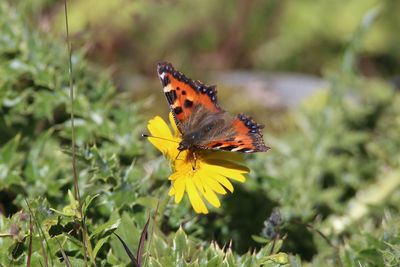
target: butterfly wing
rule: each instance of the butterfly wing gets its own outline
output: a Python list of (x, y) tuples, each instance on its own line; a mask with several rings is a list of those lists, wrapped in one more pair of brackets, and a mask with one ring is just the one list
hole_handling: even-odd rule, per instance
[[(243, 152), (247, 153), (256, 152), (264, 152), (269, 150), (270, 148), (265, 145), (264, 142), (262, 132), (263, 125), (258, 124), (250, 117), (243, 114), (239, 114), (238, 116), (233, 119), (230, 128), (233, 129), (234, 135), (225, 136), (228, 138), (217, 138), (209, 142), (204, 148), (215, 150), (222, 150), (236, 152)], [(229, 130), (225, 132), (230, 132)]]
[(173, 115), (178, 128), (182, 133), (182, 124), (187, 121), (192, 113), (194, 107), (201, 105), (210, 112), (218, 112), (221, 110), (217, 103), (217, 98), (215, 86), (209, 86), (205, 85), (199, 81), (195, 81), (187, 77), (183, 74), (173, 68), (172, 64), (164, 62), (165, 63), (159, 63), (157, 67), (157, 71), (167, 100), (171, 111)]
[[(228, 116), (218, 105), (215, 86), (209, 86), (205, 85), (199, 81), (192, 80), (173, 68), (172, 64), (164, 62), (158, 64), (157, 71), (167, 100), (177, 126), (182, 134), (183, 139), (188, 142), (193, 149), (202, 149), (221, 150), (237, 152), (258, 152), (267, 151), (269, 148), (265, 146), (261, 130), (263, 126), (258, 124), (248, 116), (241, 114), (234, 118)], [(189, 136), (199, 136), (195, 140), (185, 140)]]

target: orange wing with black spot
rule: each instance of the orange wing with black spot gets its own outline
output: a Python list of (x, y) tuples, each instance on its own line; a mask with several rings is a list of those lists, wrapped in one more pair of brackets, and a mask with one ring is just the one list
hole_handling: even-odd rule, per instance
[(263, 139), (262, 130), (264, 126), (256, 123), (252, 118), (243, 114), (239, 114), (233, 121), (232, 126), (234, 129), (235, 133), (234, 137), (230, 137), (226, 139), (214, 140), (207, 145), (207, 149), (222, 150), (236, 152), (243, 152), (247, 153), (256, 152), (264, 152), (269, 150), (270, 148), (265, 145)]
[(197, 105), (201, 104), (208, 110), (212, 112), (218, 112), (221, 110), (217, 103), (217, 94), (215, 86), (208, 86), (198, 81), (194, 81), (175, 69), (170, 63), (163, 62), (158, 64), (157, 70), (165, 95), (179, 130), (182, 132), (180, 127), (181, 123), (187, 120), (192, 112), (193, 108)]
[[(202, 149), (221, 150), (237, 152), (262, 152), (270, 149), (264, 144), (261, 130), (263, 126), (258, 124), (248, 116), (241, 114), (234, 118), (224, 118), (223, 123), (219, 122), (225, 113), (218, 105), (215, 86), (207, 86), (199, 81), (195, 81), (187, 77), (179, 71), (175, 70), (171, 64), (166, 62), (158, 64), (157, 71), (167, 100), (177, 126), (181, 133), (183, 139), (190, 135), (199, 135), (195, 140), (187, 139), (186, 141), (191, 149)], [(190, 122), (185, 129), (189, 132), (187, 133), (182, 132), (182, 126), (186, 122)], [(193, 113), (194, 118), (189, 117)], [(216, 119), (219, 123), (213, 123)], [(201, 109), (197, 108), (201, 105)]]

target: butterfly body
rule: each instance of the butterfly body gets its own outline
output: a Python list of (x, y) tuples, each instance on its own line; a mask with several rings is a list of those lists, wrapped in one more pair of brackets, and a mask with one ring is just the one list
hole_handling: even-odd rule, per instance
[(221, 150), (237, 152), (260, 152), (267, 151), (269, 148), (265, 146), (261, 130), (263, 126), (258, 124), (249, 117), (243, 114), (232, 116), (227, 112), (222, 109), (218, 106), (215, 86), (207, 86), (199, 81), (193, 81), (180, 72), (175, 70), (170, 63), (159, 63), (157, 70), (165, 94), (178, 129), (182, 135), (182, 140), (177, 148), (181, 151), (186, 150), (194, 152), (198, 150)]
[(182, 140), (178, 148), (178, 149), (183, 150), (187, 149), (192, 150), (205, 149), (209, 149), (208, 144), (214, 140), (224, 140), (230, 138), (234, 138), (235, 132), (231, 126), (233, 118), (230, 118), (229, 114), (223, 111), (215, 112), (211, 112), (207, 110), (201, 105), (196, 105), (193, 109), (191, 115), (187, 121), (181, 123), (182, 135)]

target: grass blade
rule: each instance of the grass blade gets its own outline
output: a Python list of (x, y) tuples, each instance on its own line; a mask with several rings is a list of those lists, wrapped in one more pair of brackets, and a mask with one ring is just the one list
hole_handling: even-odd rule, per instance
[(72, 266), (71, 262), (70, 262), (68, 257), (63, 249), (61, 244), (57, 238), (56, 239), (56, 240), (60, 248), (61, 253), (64, 260), (66, 266), (68, 267), (72, 267)]
[(87, 265), (88, 244), (86, 238), (87, 238), (87, 234), (85, 222), (85, 218), (83, 212), (79, 189), (76, 162), (76, 150), (75, 141), (74, 108), (74, 94), (72, 73), (72, 49), (69, 36), (68, 16), (67, 7), (67, 0), (64, 0), (64, 6), (65, 20), (67, 40), (68, 51), (69, 57), (68, 67), (69, 73), (69, 81), (71, 113), (70, 112), (71, 126), (71, 135), (72, 157), (72, 166), (74, 182), (74, 189), (75, 199), (77, 199), (79, 204), (79, 211), (82, 219), (80, 223), (81, 224), (82, 240), (84, 252), (84, 256), (85, 266)]
[(127, 254), (131, 260), (132, 264), (136, 267), (140, 267), (140, 266), (137, 260), (127, 245), (119, 235), (114, 232), (114, 233), (122, 244)]
[[(51, 254), (51, 250), (46, 237), (43, 230), (40, 225), (32, 211), (32, 210), (27, 200), (25, 199), (26, 204), (28, 208), (30, 215), (31, 218), (33, 218), (33, 222), (35, 223), (37, 230), (38, 228), (39, 235), (44, 241), (46, 245), (47, 249)], [(40, 242), (44, 260), (44, 266), (47, 267), (49, 266), (48, 261), (48, 257), (47, 253), (42, 240), (42, 242)], [(50, 258), (52, 264), (53, 266), (53, 263), (52, 258)]]
[(138, 265), (141, 266), (143, 255), (145, 245), (144, 247), (144, 245), (148, 235), (148, 228), (150, 220), (150, 216), (149, 216), (147, 221), (141, 234), (136, 258), (137, 258)]

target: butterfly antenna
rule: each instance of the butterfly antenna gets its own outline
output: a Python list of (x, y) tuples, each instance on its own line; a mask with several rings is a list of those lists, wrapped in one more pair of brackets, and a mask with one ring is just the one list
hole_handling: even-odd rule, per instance
[(182, 151), (183, 150), (179, 150), (179, 151), (175, 159), (176, 160), (177, 160), (179, 156)]
[(154, 138), (163, 140), (172, 142), (176, 143), (180, 143), (180, 142), (173, 140), (165, 138), (154, 136), (146, 134), (142, 134), (141, 136), (145, 138)]

